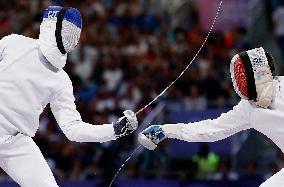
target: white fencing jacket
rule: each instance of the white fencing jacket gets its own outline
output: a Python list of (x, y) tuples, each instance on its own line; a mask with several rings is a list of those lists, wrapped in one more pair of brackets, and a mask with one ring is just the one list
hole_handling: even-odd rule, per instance
[(273, 80), (274, 94), (271, 106), (267, 109), (262, 108), (258, 107), (251, 101), (246, 100), (242, 100), (230, 111), (221, 115), (219, 118), (211, 120), (207, 120), (186, 124), (181, 123), (179, 124), (166, 124), (161, 127), (165, 132), (166, 136), (170, 138), (175, 138), (186, 141), (191, 142), (212, 142), (220, 140), (228, 137), (240, 131), (252, 128), (262, 133), (272, 140), (283, 152), (284, 150), (284, 77), (278, 77)]
[(51, 109), (60, 127), (69, 140), (80, 142), (102, 142), (116, 139), (115, 138), (112, 124), (94, 125), (82, 122), (80, 115), (76, 109), (74, 100), (72, 83), (67, 74), (64, 70), (57, 71), (46, 59), (42, 54), (39, 48), (38, 40), (18, 35), (12, 34), (1, 39), (0, 42), (0, 135), (12, 135), (18, 133), (23, 133), (33, 138), (39, 126), (39, 116), (47, 104), (50, 103)]

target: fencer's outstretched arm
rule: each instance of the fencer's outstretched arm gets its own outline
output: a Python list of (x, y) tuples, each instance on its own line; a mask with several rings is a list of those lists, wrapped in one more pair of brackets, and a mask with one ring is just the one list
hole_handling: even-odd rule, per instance
[[(87, 123), (83, 122), (79, 113), (76, 109), (75, 102), (74, 104), (75, 99), (73, 95), (73, 88), (70, 79), (59, 92), (54, 95), (52, 100), (50, 103), (51, 109), (60, 127), (68, 139), (72, 141), (81, 142), (104, 142), (114, 140), (118, 137), (125, 135), (127, 135), (128, 131), (134, 131), (137, 127), (137, 120), (135, 115), (128, 111), (124, 113), (127, 118), (128, 122), (123, 122), (123, 120), (119, 120), (118, 122), (111, 124), (94, 125)], [(130, 125), (130, 129), (125, 128), (121, 129), (126, 125)], [(128, 130), (126, 133), (125, 129)]]
[(250, 128), (249, 123), (250, 104), (249, 101), (243, 100), (230, 111), (225, 113), (216, 119), (210, 120), (212, 119), (192, 123), (186, 124), (166, 124), (162, 126), (166, 136), (170, 138), (175, 138), (183, 140), (190, 142), (212, 142), (220, 140), (228, 137), (236, 133), (246, 129)]
[(216, 119), (210, 120), (206, 120), (192, 123), (184, 124), (185, 123), (158, 125), (150, 126), (141, 133), (139, 135), (138, 139), (141, 144), (150, 149), (154, 149), (159, 142), (166, 138), (174, 138), (191, 142), (212, 142), (220, 140), (228, 137), (240, 131), (250, 128), (250, 118), (251, 104), (246, 100), (241, 100), (238, 105), (237, 105), (230, 111), (221, 115), (221, 116)]

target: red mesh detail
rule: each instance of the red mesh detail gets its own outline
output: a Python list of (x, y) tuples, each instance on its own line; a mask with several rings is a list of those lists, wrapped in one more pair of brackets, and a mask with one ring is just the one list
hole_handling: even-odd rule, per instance
[(237, 87), (238, 87), (239, 91), (243, 96), (248, 97), (249, 97), (248, 89), (247, 84), (248, 86), (245, 71), (245, 69), (242, 61), (240, 57), (238, 57), (234, 63), (234, 75)]

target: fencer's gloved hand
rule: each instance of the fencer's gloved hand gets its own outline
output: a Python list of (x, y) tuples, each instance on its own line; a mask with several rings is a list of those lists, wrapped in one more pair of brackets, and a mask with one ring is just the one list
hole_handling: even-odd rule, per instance
[(140, 134), (139, 132), (138, 138), (138, 142), (143, 146), (150, 150), (154, 150), (160, 142), (166, 138), (166, 136), (163, 130), (160, 125), (153, 125), (143, 130)]
[(130, 110), (127, 110), (123, 112), (124, 114), (124, 116), (118, 119), (118, 121), (113, 123), (114, 133), (115, 131), (115, 137), (118, 138), (125, 136), (131, 133), (137, 129), (138, 125), (137, 117), (136, 116), (134, 112)]

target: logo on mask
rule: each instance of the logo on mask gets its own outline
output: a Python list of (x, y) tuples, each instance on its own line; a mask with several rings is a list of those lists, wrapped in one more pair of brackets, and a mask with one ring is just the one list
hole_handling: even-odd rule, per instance
[(259, 57), (255, 57), (254, 59), (253, 57), (253, 64), (257, 65), (265, 63), (262, 61), (264, 60)]
[(48, 14), (48, 18), (56, 18), (59, 11), (49, 11)]

